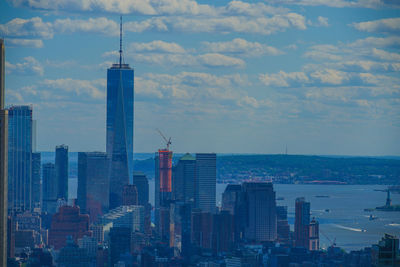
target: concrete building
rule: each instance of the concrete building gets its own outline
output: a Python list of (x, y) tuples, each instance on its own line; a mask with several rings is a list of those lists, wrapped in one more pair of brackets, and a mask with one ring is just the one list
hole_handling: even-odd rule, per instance
[(41, 189), (42, 191), (41, 184), (41, 155), (39, 152), (36, 152), (32, 153), (32, 209), (40, 211), (41, 205)]
[(141, 172), (134, 172), (133, 177), (133, 184), (136, 186), (138, 194), (138, 205), (145, 206), (148, 202), (149, 204), (149, 183), (147, 178), (145, 174)]
[(57, 213), (53, 215), (51, 226), (49, 233), (49, 246), (53, 246), (57, 250), (58, 250), (66, 245), (67, 236), (71, 236), (76, 243), (79, 238), (81, 238), (84, 236), (91, 236), (91, 232), (89, 230), (89, 216), (86, 214), (80, 214), (80, 210), (78, 206), (62, 206)]
[(310, 232), (309, 234), (310, 226), (310, 203), (305, 201), (305, 197), (301, 197), (296, 199), (295, 206), (295, 224), (294, 229), (295, 245), (299, 247), (303, 247), (309, 249), (309, 242)]
[(136, 231), (144, 233), (145, 229), (145, 210), (143, 206), (131, 205), (129, 206), (121, 206), (115, 209), (110, 210), (110, 211), (102, 216), (100, 220), (103, 225), (110, 223), (112, 223), (114, 227), (123, 227), (131, 229), (131, 231)]

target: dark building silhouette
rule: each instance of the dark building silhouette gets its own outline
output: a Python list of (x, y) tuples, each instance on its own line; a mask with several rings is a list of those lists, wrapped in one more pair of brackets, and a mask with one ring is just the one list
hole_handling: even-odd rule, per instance
[(219, 213), (213, 215), (213, 222), (212, 243), (212, 247), (214, 254), (231, 251), (234, 247), (235, 237), (234, 216), (228, 211), (222, 211)]
[(195, 188), (195, 207), (200, 209), (204, 212), (216, 213), (216, 153), (196, 153), (196, 165)]
[(186, 258), (190, 257), (191, 245), (191, 213), (192, 207), (190, 203), (180, 202), (177, 201), (171, 204), (171, 211), (172, 217), (171, 224), (170, 241), (171, 247), (174, 247), (176, 254)]
[(11, 106), (8, 111), (8, 207), (10, 211), (16, 212), (28, 210), (31, 210), (32, 204), (32, 121), (32, 106)]
[(297, 198), (295, 204), (295, 223), (294, 230), (295, 244), (296, 246), (305, 248), (309, 249), (309, 240), (310, 232), (309, 234), (310, 222), (310, 203), (305, 201), (305, 197), (300, 197), (302, 198)]
[(78, 152), (78, 188), (77, 201), (82, 213), (86, 213), (89, 214), (91, 222), (95, 222), (99, 216), (100, 216), (109, 210), (109, 200), (107, 196), (109, 195), (108, 166), (107, 155), (102, 152)]
[(57, 266), (62, 267), (93, 267), (96, 265), (95, 264), (89, 256), (86, 249), (80, 248), (78, 247), (74, 241), (71, 236), (68, 236), (66, 240), (66, 246), (61, 249), (57, 259), (56, 262), (57, 262)]
[(46, 212), (50, 214), (54, 214), (56, 212), (57, 206), (57, 191), (58, 193), (56, 178), (55, 165), (52, 163), (45, 163), (42, 167), (43, 171), (42, 180), (42, 211)]
[(244, 197), (246, 216), (245, 239), (258, 242), (267, 241), (275, 241), (277, 238), (277, 224), (276, 207), (275, 192), (272, 183), (265, 183), (261, 182), (247, 183), (248, 182), (242, 184), (242, 189), (244, 193)]
[(109, 242), (110, 250), (110, 260), (111, 266), (112, 266), (120, 260), (121, 255), (122, 255), (126, 253), (130, 253), (131, 249), (131, 229), (126, 227), (114, 227), (110, 229), (110, 235), (109, 233), (110, 243)]
[(374, 250), (376, 251), (376, 254), (373, 260), (374, 267), (375, 266), (383, 267), (400, 266), (399, 240), (399, 239), (392, 235), (386, 234), (385, 235), (382, 239), (378, 244), (374, 246)]
[(195, 193), (195, 184), (196, 164), (196, 160), (193, 156), (187, 153), (180, 158), (178, 162), (173, 168), (173, 199), (177, 201), (182, 201), (186, 203), (194, 203), (195, 196), (194, 191)]
[(48, 242), (50, 246), (54, 246), (55, 249), (58, 250), (66, 245), (66, 240), (68, 236), (71, 236), (76, 243), (78, 238), (82, 238), (84, 235), (91, 236), (91, 232), (89, 230), (89, 216), (86, 214), (80, 214), (80, 210), (78, 206), (62, 206), (57, 213), (53, 215), (51, 226), (49, 233), (49, 238)]
[(68, 146), (64, 145), (59, 145), (61, 146), (56, 146), (55, 163), (55, 167), (57, 186), (57, 198), (62, 199), (63, 199), (68, 202)]
[(278, 241), (282, 243), (287, 243), (289, 242), (290, 234), (290, 227), (288, 223), (287, 216), (287, 206), (278, 206), (276, 207), (277, 217), (277, 233)]
[(6, 266), (7, 262), (7, 235), (8, 231), (7, 225), (8, 203), (8, 110), (6, 110), (4, 105), (5, 101), (5, 50), (4, 39), (0, 39), (0, 266)]
[(40, 183), (41, 177), (41, 154), (37, 152), (33, 153), (32, 154), (32, 200), (33, 208), (40, 208), (41, 206), (41, 181)]
[(122, 193), (123, 201), (123, 205), (138, 205), (138, 193), (136, 185), (125, 185), (123, 189), (123, 195)]
[(136, 185), (137, 190), (138, 194), (138, 205), (140, 205), (145, 206), (149, 201), (149, 183), (147, 178), (145, 174), (141, 172), (134, 172), (133, 177), (133, 184)]
[(228, 184), (223, 194), (222, 195), (222, 210), (228, 211), (229, 212), (233, 215), (235, 214), (235, 210), (237, 209), (238, 201), (240, 200), (241, 192), (242, 194), (242, 189), (241, 185), (237, 184)]

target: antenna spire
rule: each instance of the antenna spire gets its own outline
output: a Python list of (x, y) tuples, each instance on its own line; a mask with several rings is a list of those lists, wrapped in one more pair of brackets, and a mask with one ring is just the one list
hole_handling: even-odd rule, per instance
[(120, 56), (119, 61), (120, 69), (122, 66), (122, 14), (120, 17), (120, 48), (119, 52)]

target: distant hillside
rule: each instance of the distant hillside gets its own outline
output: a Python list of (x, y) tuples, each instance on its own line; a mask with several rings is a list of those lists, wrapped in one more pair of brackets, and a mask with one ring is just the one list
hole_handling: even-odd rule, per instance
[[(350, 184), (400, 184), (400, 158), (392, 156), (378, 157), (325, 156), (285, 155), (258, 155), (218, 154), (217, 159), (217, 178), (219, 182), (239, 182), (247, 179), (258, 180), (272, 179), (278, 183), (307, 183), (311, 181), (331, 181), (344, 182)], [(135, 156), (134, 166), (134, 170), (144, 172), (150, 179), (154, 179), (154, 153), (143, 153)], [(69, 152), (70, 169), (69, 172), (71, 178), (77, 177), (77, 152)], [(54, 152), (41, 152), (42, 156), (42, 163), (49, 162), (54, 162)], [(174, 154), (173, 161), (175, 164), (183, 154)]]
[(234, 156), (220, 156), (217, 161), (218, 177), (221, 180), (240, 180), (250, 176), (254, 179), (265, 177), (273, 178), (277, 181), (285, 183), (302, 183), (316, 180), (345, 182), (351, 184), (400, 184), (400, 160), (384, 158), (358, 157), (338, 157), (316, 156), (290, 155), (236, 155)]

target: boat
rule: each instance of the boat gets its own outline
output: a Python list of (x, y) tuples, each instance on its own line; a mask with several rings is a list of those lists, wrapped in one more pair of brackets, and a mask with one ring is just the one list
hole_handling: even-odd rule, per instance
[(318, 198), (328, 198), (331, 196), (325, 195), (318, 195), (314, 197)]
[(375, 220), (379, 218), (371, 214), (369, 217), (369, 220)]
[(325, 209), (325, 212), (330, 212), (330, 209)]

